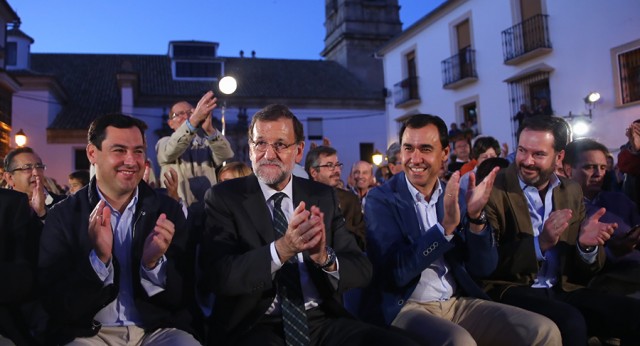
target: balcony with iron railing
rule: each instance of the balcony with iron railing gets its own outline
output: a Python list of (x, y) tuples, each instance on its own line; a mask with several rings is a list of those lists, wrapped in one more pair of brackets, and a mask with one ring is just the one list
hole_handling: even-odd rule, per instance
[(548, 15), (538, 14), (527, 19), (522, 22), (507, 29), (502, 32), (502, 42), (504, 58), (504, 63), (508, 65), (515, 65), (542, 55), (547, 54), (552, 51), (548, 25)]
[(395, 107), (399, 108), (406, 107), (413, 105), (420, 102), (420, 99), (418, 89), (418, 77), (409, 77), (394, 85), (393, 92)]
[(475, 51), (469, 47), (465, 47), (459, 51), (459, 53), (441, 62), (443, 81), (443, 88), (448, 89), (455, 89), (473, 82), (477, 81), (477, 76), (475, 56)]

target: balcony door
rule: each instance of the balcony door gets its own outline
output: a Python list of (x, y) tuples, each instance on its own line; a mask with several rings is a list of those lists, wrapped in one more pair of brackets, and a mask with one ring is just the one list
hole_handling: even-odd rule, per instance
[(541, 0), (520, 0), (520, 11), (522, 23), (522, 34), (525, 52), (531, 51), (536, 48), (541, 47), (540, 42), (544, 42), (544, 30), (541, 29), (540, 21), (535, 17), (542, 14), (542, 7)]
[(457, 46), (458, 50), (459, 68), (460, 75), (458, 79), (460, 79), (472, 76), (472, 67), (469, 55), (469, 50), (471, 47), (471, 43), (470, 24), (468, 18), (460, 23), (456, 26)]

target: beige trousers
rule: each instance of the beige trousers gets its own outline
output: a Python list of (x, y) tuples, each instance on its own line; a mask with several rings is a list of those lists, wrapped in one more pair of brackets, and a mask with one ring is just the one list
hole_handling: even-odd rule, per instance
[(560, 332), (554, 322), (544, 316), (519, 308), (486, 300), (464, 297), (454, 297), (446, 301), (438, 301), (425, 303), (409, 302), (405, 305), (392, 323), (394, 326), (411, 332), (430, 344), (439, 345), (457, 345), (464, 346), (485, 345), (489, 346), (508, 345), (544, 345), (548, 346), (562, 345)]
[(184, 331), (174, 328), (158, 329), (151, 333), (146, 334), (142, 328), (135, 326), (125, 326), (121, 327), (102, 327), (96, 336), (85, 338), (77, 338), (66, 345), (79, 346), (143, 346), (147, 345), (151, 346), (162, 345), (168, 346), (183, 345), (201, 345), (192, 335)]

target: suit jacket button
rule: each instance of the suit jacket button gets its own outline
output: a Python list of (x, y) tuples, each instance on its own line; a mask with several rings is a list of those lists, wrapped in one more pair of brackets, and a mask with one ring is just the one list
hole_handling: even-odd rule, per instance
[(428, 255), (431, 251), (432, 250), (428, 249), (424, 251), (423, 250), (423, 255), (425, 256), (429, 256)]
[(398, 302), (398, 305), (402, 306), (404, 304), (404, 300), (400, 299)]

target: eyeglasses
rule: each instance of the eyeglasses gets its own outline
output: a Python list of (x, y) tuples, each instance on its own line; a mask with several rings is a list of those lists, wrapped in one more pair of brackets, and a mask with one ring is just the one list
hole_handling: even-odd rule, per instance
[(320, 168), (321, 167), (325, 167), (329, 169), (331, 171), (335, 170), (337, 168), (342, 168), (344, 164), (340, 162), (335, 163), (329, 162), (329, 163), (322, 165), (318, 165), (314, 167)]
[(266, 152), (270, 146), (274, 151), (279, 154), (282, 153), (292, 146), (296, 144), (297, 143), (286, 144), (281, 142), (269, 143), (265, 141), (252, 141), (254, 150), (258, 151), (259, 152)]
[(182, 111), (175, 113), (171, 114), (169, 117), (170, 120), (172, 120), (176, 118), (177, 117), (181, 116), (186, 115), (187, 117), (192, 115), (194, 111), (195, 110), (191, 109), (189, 110)]
[(23, 166), (15, 168), (10, 171), (12, 173), (16, 171), (31, 171), (35, 168), (37, 170), (45, 170), (47, 166), (41, 163), (36, 163), (38, 164), (24, 164)]

